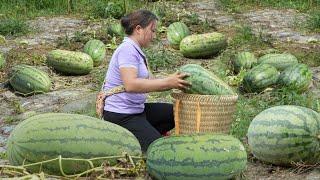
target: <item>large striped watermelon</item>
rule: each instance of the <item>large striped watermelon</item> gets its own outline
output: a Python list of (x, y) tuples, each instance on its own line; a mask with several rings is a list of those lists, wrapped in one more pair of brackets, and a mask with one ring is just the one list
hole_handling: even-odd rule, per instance
[(255, 92), (259, 92), (264, 90), (264, 89), (273, 85), (277, 82), (279, 75), (279, 73), (276, 68), (270, 65), (266, 64), (262, 64), (262, 65), (255, 66), (255, 67), (248, 71), (245, 75), (243, 79), (242, 85), (243, 85), (245, 91), (250, 93)]
[(211, 33), (201, 34), (195, 35), (191, 35), (184, 38), (180, 43), (180, 50), (183, 55), (183, 56), (193, 58), (202, 58), (209, 57), (215, 55), (225, 48), (227, 45), (227, 41), (226, 36), (222, 34), (217, 32), (213, 32)]
[(10, 73), (10, 77), (9, 82), (12, 87), (17, 91), (26, 95), (30, 94), (39, 93), (44, 93), (49, 91), (51, 87), (51, 81), (47, 73), (32, 66), (26, 65), (17, 65), (12, 68), (12, 69)]
[(293, 55), (288, 53), (278, 54), (274, 53), (276, 54), (267, 54), (259, 58), (258, 61), (259, 64), (268, 64), (273, 66), (279, 70), (279, 71), (283, 71), (285, 69), (290, 66), (298, 63), (298, 62), (297, 58)]
[(189, 75), (190, 76), (185, 79), (186, 80), (192, 84), (193, 85), (184, 92), (191, 94), (213, 95), (226, 95), (235, 94), (230, 86), (223, 81), (217, 76), (211, 72), (207, 70), (201, 66), (196, 64), (188, 64), (179, 68), (179, 72), (181, 72), (189, 74)]
[(234, 59), (233, 60), (234, 71), (237, 73), (239, 73), (241, 69), (250, 69), (257, 63), (257, 59), (255, 57), (253, 53), (244, 51), (246, 52), (241, 52), (237, 53)]
[[(98, 157), (121, 155), (124, 151), (131, 155), (141, 155), (141, 150), (139, 142), (131, 132), (115, 124), (95, 118), (83, 115), (58, 113), (46, 113), (29, 118), (17, 125), (9, 137), (7, 145), (8, 146), (7, 153), (10, 164), (15, 165), (19, 165), (33, 163), (50, 159), (56, 158), (60, 155), (65, 158), (71, 158), (86, 159)], [(78, 173), (89, 169), (89, 164), (83, 161), (69, 160), (63, 160), (62, 163), (64, 172), (68, 174)], [(58, 160), (50, 163), (42, 164), (42, 168), (46, 173), (55, 174), (60, 174), (59, 165)], [(28, 168), (32, 172), (39, 172), (40, 165)], [(94, 161), (94, 166), (100, 166), (103, 161)], [(113, 164), (116, 162), (114, 158), (110, 163)]]
[(291, 165), (292, 162), (303, 162), (309, 164), (320, 163), (320, 115), (316, 112), (310, 109), (304, 107), (289, 105), (284, 105), (282, 106), (278, 106), (272, 107), (263, 111), (254, 118), (251, 123), (248, 130), (248, 140), (250, 148), (255, 157), (262, 161), (278, 165)]
[(102, 62), (105, 57), (106, 53), (106, 49), (105, 44), (101, 41), (96, 39), (92, 39), (87, 42), (84, 47), (84, 52), (91, 56), (91, 57), (93, 61), (93, 65), (95, 66), (99, 66)]
[(189, 35), (190, 35), (190, 31), (188, 27), (182, 22), (175, 22), (171, 24), (170, 24), (167, 30), (167, 38), (169, 42), (170, 45), (174, 48), (179, 49), (179, 46), (182, 39)]
[(236, 176), (246, 169), (247, 155), (244, 147), (240, 141), (232, 136), (219, 134), (195, 134), (193, 135), (184, 135), (161, 138), (153, 142), (149, 147), (147, 153), (147, 170), (149, 174), (159, 180), (193, 180), (212, 179), (216, 180), (225, 179), (230, 179)]
[(78, 52), (65, 50), (56, 49), (58, 50), (53, 50), (48, 53), (47, 58), (47, 64), (52, 67), (57, 71), (65, 74), (76, 75), (81, 75), (88, 74), (93, 68), (93, 61), (91, 57), (87, 54), (82, 52)]
[(304, 64), (297, 64), (296, 65), (292, 65), (292, 66), (287, 68), (280, 74), (278, 82), (280, 85), (281, 86), (286, 87), (293, 90), (301, 93), (307, 90), (309, 86), (312, 81), (312, 72), (308, 66)]

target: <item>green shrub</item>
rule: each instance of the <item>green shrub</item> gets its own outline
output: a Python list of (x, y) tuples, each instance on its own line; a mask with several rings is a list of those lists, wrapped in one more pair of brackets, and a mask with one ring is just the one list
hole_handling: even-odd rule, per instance
[(0, 20), (0, 34), (6, 36), (11, 35), (11, 36), (15, 35), (19, 35), (26, 34), (28, 31), (29, 33), (29, 27), (24, 21), (17, 19), (2, 19), (4, 20)]
[(308, 29), (309, 29), (316, 32), (320, 32), (320, 11), (315, 11), (311, 13), (310, 12), (310, 16), (307, 22), (307, 25)]

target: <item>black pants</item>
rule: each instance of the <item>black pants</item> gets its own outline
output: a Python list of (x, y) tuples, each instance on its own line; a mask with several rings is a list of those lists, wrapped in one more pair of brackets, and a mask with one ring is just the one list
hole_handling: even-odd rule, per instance
[(174, 128), (173, 105), (166, 103), (145, 103), (145, 109), (143, 113), (137, 114), (124, 114), (105, 111), (103, 115), (105, 120), (119, 125), (127, 129), (134, 134), (139, 141), (143, 152), (146, 152), (149, 145), (155, 140), (163, 136), (160, 135)]

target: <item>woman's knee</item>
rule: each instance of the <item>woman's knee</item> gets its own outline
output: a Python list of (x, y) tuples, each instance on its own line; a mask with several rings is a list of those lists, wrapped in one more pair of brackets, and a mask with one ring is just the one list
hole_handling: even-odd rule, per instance
[(142, 151), (146, 152), (150, 144), (154, 141), (162, 137), (162, 136), (156, 129), (152, 128), (151, 129), (143, 131), (137, 132), (133, 132), (133, 133), (137, 138), (141, 146), (142, 150)]

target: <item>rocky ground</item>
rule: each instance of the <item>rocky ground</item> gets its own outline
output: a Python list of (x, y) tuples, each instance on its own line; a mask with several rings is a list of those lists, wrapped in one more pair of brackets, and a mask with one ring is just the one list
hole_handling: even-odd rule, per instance
[[(94, 107), (95, 97), (96, 92), (92, 90), (97, 84), (91, 81), (91, 76), (73, 77), (66, 77), (55, 75), (51, 73), (54, 79), (55, 84), (51, 92), (27, 97), (20, 96), (14, 93), (10, 90), (5, 82), (0, 82), (0, 152), (4, 152), (7, 138), (12, 130), (19, 121), (40, 112), (77, 112)], [(239, 23), (245, 23), (252, 28), (256, 35), (262, 35), (275, 44), (289, 44), (296, 47), (314, 51), (320, 51), (320, 34), (312, 34), (300, 31), (295, 28), (294, 24), (298, 22), (305, 21), (306, 15), (293, 10), (256, 9), (242, 14), (231, 14), (224, 12), (216, 2), (211, 0), (199, 0), (195, 1), (189, 1), (184, 7), (186, 11), (190, 11), (197, 12), (201, 19), (209, 22), (215, 25), (216, 29), (227, 32)], [(73, 37), (77, 31), (91, 31), (99, 28), (99, 24), (94, 24), (82, 19), (71, 17), (40, 17), (27, 23), (37, 31), (32, 34), (14, 39), (8, 39), (5, 44), (0, 45), (0, 52), (7, 54), (13, 49), (21, 46), (21, 44), (27, 44), (28, 50), (37, 49), (44, 47), (54, 47), (58, 39), (62, 37)], [(269, 165), (265, 165), (258, 162), (250, 162), (247, 170), (243, 176), (247, 179), (298, 179), (320, 179), (320, 173), (319, 169), (315, 169), (302, 173), (297, 173), (296, 169), (281, 168)], [(320, 67), (312, 67), (314, 74), (314, 85), (320, 81)], [(320, 91), (315, 85), (312, 90), (318, 93), (320, 98)], [(106, 68), (106, 62), (99, 69)], [(44, 66), (43, 69), (49, 72), (51, 71)], [(7, 163), (4, 159), (1, 163)], [(41, 53), (45, 55), (45, 51)]]

